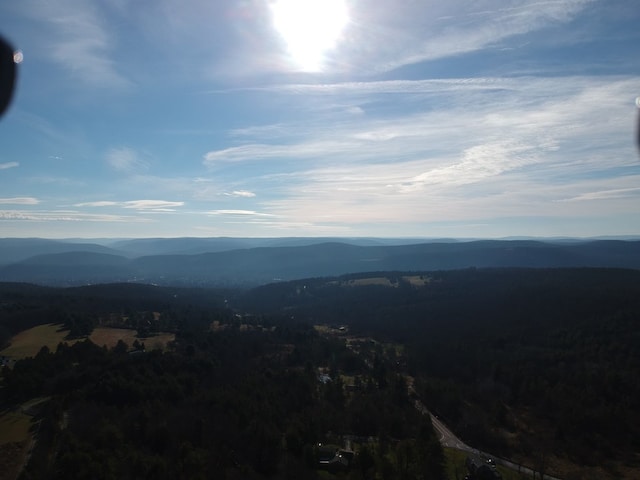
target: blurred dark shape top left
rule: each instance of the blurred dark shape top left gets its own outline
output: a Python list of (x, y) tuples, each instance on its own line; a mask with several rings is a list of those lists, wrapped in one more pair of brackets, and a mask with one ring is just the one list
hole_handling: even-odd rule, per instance
[(4, 114), (8, 107), (12, 98), (17, 76), (17, 64), (21, 56), (4, 38), (0, 37), (0, 116)]

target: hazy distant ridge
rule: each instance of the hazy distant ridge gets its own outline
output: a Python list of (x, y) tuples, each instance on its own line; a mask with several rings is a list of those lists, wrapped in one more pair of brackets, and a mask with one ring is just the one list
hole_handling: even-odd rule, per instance
[[(108, 247), (92, 244), (85, 250), (86, 245), (69, 243), (65, 252), (39, 254), (25, 258), (26, 248), (22, 253), (23, 259), (0, 267), (0, 281), (16, 281), (60, 285), (130, 281), (174, 285), (257, 285), (275, 281), (373, 271), (419, 271), (495, 267), (604, 267), (640, 269), (640, 241), (601, 240), (597, 241), (556, 243), (528, 240), (489, 240), (462, 242), (432, 242), (415, 244), (387, 245), (384, 240), (362, 239), (367, 245), (357, 245), (341, 242), (313, 243), (312, 239), (184, 239), (166, 243), (161, 239), (122, 242)], [(198, 251), (208, 244), (212, 251), (193, 254), (161, 254), (136, 256), (133, 251), (147, 248), (151, 251)], [(259, 240), (266, 245), (291, 244), (295, 246), (268, 246), (228, 249), (233, 246), (259, 244)], [(61, 245), (48, 245), (48, 249), (62, 249)], [(36, 252), (43, 245), (36, 242)]]

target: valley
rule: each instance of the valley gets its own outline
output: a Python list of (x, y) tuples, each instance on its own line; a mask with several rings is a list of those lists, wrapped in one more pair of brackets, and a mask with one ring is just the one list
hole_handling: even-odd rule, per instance
[[(37, 476), (55, 469), (66, 472), (82, 458), (101, 470), (119, 454), (127, 463), (113, 464), (110, 471), (124, 473), (134, 464), (137, 472), (165, 471), (177, 474), (213, 469), (248, 478), (332, 477), (341, 478), (422, 478), (428, 469), (432, 478), (462, 478), (469, 468), (454, 450), (475, 458), (495, 460), (503, 478), (531, 478), (534, 471), (565, 480), (627, 476), (636, 473), (637, 403), (640, 396), (634, 380), (640, 366), (637, 354), (640, 271), (618, 269), (467, 269), (447, 271), (377, 272), (279, 282), (251, 289), (210, 289), (119, 284), (56, 288), (10, 283), (0, 284), (0, 328), (5, 330), (6, 361), (0, 392), (6, 415), (32, 399), (47, 398), (32, 418), (38, 429), (36, 448), (24, 471)], [(335, 445), (356, 455), (330, 473), (318, 461), (317, 443)], [(122, 441), (130, 446), (127, 456), (116, 447)], [(82, 428), (88, 422), (96, 424), (95, 432)], [(220, 448), (229, 439), (233, 447)]]

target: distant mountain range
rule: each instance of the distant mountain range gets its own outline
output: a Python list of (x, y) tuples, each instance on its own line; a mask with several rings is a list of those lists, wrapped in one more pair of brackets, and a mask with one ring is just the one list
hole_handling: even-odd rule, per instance
[(129, 282), (198, 286), (253, 286), (277, 281), (375, 271), (424, 271), (496, 267), (526, 267), (531, 268), (566, 267), (605, 267), (640, 269), (640, 241), (636, 240), (482, 240), (473, 241), (360, 238), (356, 239), (336, 238), (179, 238), (175, 239), (143, 239), (91, 242), (38, 239), (0, 239), (0, 281), (23, 282), (64, 286), (96, 283)]

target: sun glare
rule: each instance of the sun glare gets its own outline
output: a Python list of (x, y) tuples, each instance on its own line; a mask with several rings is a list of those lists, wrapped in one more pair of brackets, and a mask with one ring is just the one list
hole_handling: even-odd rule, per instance
[(274, 26), (286, 43), (288, 52), (294, 62), (304, 71), (317, 71), (321, 70), (325, 61), (325, 53), (334, 48), (342, 32), (348, 21), (348, 11), (344, 0), (277, 0), (272, 6)]

